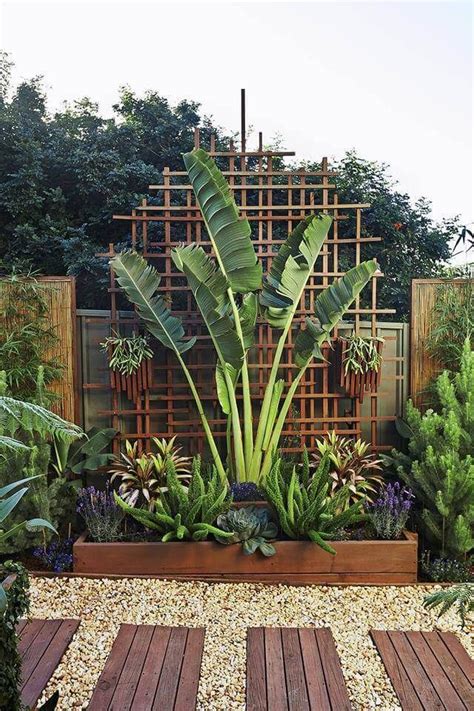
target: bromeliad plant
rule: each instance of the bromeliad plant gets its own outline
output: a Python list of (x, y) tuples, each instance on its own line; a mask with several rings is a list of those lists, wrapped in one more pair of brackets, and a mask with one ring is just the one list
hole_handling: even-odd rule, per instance
[(379, 473), (382, 469), (382, 461), (369, 452), (370, 445), (359, 438), (355, 440), (337, 435), (335, 431), (330, 431), (325, 438), (317, 441), (318, 451), (312, 455), (317, 468), (325, 456), (329, 458), (329, 474), (331, 481), (329, 496), (334, 496), (341, 488), (346, 487), (349, 492), (348, 503), (357, 501), (363, 498), (370, 504), (373, 499), (373, 495), (377, 493), (381, 486), (383, 481)]
[(274, 462), (266, 481), (266, 495), (276, 511), (281, 529), (292, 539), (310, 539), (330, 554), (336, 553), (327, 541), (335, 538), (344, 529), (366, 520), (367, 516), (362, 511), (362, 502), (356, 502), (349, 506), (346, 504), (350, 493), (347, 487), (343, 487), (333, 497), (329, 496), (331, 482), (329, 474), (329, 460), (327, 456), (322, 459), (316, 471), (311, 477), (307, 452), (304, 450), (302, 468), (293, 467), (290, 478), (284, 474), (281, 458), (275, 458)]
[(131, 375), (137, 372), (143, 361), (148, 360), (153, 357), (153, 352), (149, 344), (147, 336), (140, 335), (135, 333), (131, 336), (119, 336), (116, 332), (113, 336), (107, 337), (105, 341), (101, 343), (102, 349), (110, 353), (109, 362), (109, 367), (122, 375)]
[[(212, 340), (217, 354), (216, 380), (220, 406), (228, 418), (227, 437), (227, 460), (234, 478), (239, 481), (264, 482), (269, 471), (292, 400), (306, 370), (313, 359), (323, 359), (321, 348), (354, 300), (375, 273), (377, 266), (375, 261), (365, 262), (353, 268), (318, 295), (315, 304), (315, 318), (306, 318), (306, 327), (293, 334), (295, 374), (285, 393), (285, 381), (278, 377), (284, 347), (291, 332), (294, 317), (333, 220), (326, 214), (308, 216), (294, 229), (273, 259), (270, 271), (262, 281), (262, 267), (257, 261), (251, 238), (251, 228), (247, 219), (241, 218), (230, 188), (212, 159), (200, 148), (184, 155), (184, 160), (214, 253), (214, 259), (196, 244), (175, 248), (172, 253), (175, 265), (185, 274)], [(227, 475), (195, 384), (183, 356), (196, 343), (196, 338), (186, 338), (182, 321), (171, 313), (162, 295), (157, 293), (161, 276), (136, 252), (126, 252), (112, 259), (111, 264), (120, 285), (136, 308), (146, 327), (163, 345), (173, 351), (182, 368), (196, 404), (217, 470), (223, 481)], [(255, 342), (255, 326), (259, 310), (270, 325), (280, 331), (256, 430), (253, 426), (255, 414), (252, 407), (247, 354)], [(236, 392), (241, 380), (243, 408), (239, 411)]]
[(191, 480), (188, 487), (184, 486), (178, 478), (174, 464), (170, 459), (167, 464), (167, 490), (155, 500), (153, 511), (132, 507), (116, 494), (114, 498), (123, 511), (147, 528), (157, 532), (162, 542), (174, 540), (188, 540), (201, 541), (214, 534), (229, 538), (234, 534), (222, 531), (214, 525), (218, 516), (228, 510), (231, 500), (229, 495), (227, 483), (222, 480), (214, 466), (209, 474), (201, 474), (201, 461), (199, 457), (194, 457)]
[(373, 371), (378, 372), (382, 362), (382, 357), (377, 344), (385, 342), (379, 337), (365, 337), (355, 334), (345, 339), (346, 347), (343, 353), (344, 369), (345, 376), (350, 372), (364, 374)]
[(245, 555), (250, 555), (259, 550), (266, 558), (275, 554), (275, 547), (268, 542), (276, 538), (278, 530), (276, 524), (271, 520), (269, 510), (253, 506), (248, 506), (237, 509), (231, 509), (217, 518), (217, 526), (224, 531), (233, 533), (232, 537), (224, 537), (219, 534), (215, 534), (216, 541), (225, 544), (242, 543), (242, 548)]
[(138, 453), (138, 440), (132, 445), (127, 439), (125, 443), (126, 452), (114, 458), (109, 470), (111, 482), (120, 478), (119, 494), (131, 506), (140, 506), (144, 504), (152, 511), (157, 498), (166, 490), (167, 468), (168, 462), (172, 461), (178, 478), (188, 480), (190, 472), (189, 465), (192, 458), (179, 455), (182, 448), (175, 445), (176, 435), (168, 441), (165, 439), (151, 438), (157, 448), (156, 454), (152, 452), (146, 452)]

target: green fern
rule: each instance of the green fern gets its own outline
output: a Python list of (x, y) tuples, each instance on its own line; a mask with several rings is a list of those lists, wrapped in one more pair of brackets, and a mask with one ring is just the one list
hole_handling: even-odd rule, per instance
[(128, 514), (147, 528), (156, 531), (163, 542), (174, 540), (204, 540), (211, 534), (227, 537), (231, 537), (233, 533), (223, 532), (214, 524), (218, 516), (228, 510), (230, 503), (230, 498), (227, 485), (222, 480), (214, 466), (208, 476), (202, 474), (200, 457), (194, 457), (191, 480), (188, 486), (184, 486), (179, 479), (173, 461), (167, 463), (167, 490), (156, 500), (153, 511), (131, 507), (115, 494), (116, 503)]
[(458, 613), (463, 629), (466, 623), (467, 616), (474, 611), (474, 584), (463, 584), (446, 589), (440, 590), (425, 597), (423, 603), (426, 608), (432, 610), (436, 608), (440, 608), (438, 611), (438, 618), (447, 613), (456, 604)]

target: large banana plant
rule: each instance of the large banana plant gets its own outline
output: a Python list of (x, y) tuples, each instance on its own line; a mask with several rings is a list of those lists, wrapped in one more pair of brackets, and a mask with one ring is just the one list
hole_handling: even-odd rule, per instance
[[(317, 296), (314, 316), (308, 317), (294, 339), (295, 372), (290, 386), (285, 390), (285, 381), (278, 376), (285, 343), (292, 328), (295, 314), (333, 220), (326, 214), (310, 215), (297, 225), (274, 257), (270, 271), (264, 278), (253, 247), (249, 221), (240, 216), (229, 186), (214, 162), (204, 150), (198, 149), (184, 155), (184, 160), (214, 253), (212, 258), (196, 243), (176, 248), (172, 254), (175, 265), (185, 274), (216, 351), (216, 383), (220, 405), (228, 419), (227, 436), (227, 465), (237, 480), (262, 483), (271, 467), (273, 454), (277, 447), (292, 400), (307, 368), (313, 359), (323, 359), (321, 348), (354, 300), (378, 269), (376, 261), (367, 261), (353, 268)], [(158, 291), (161, 276), (137, 252), (125, 252), (113, 258), (111, 264), (119, 283), (152, 335), (173, 352), (180, 363), (195, 401), (216, 467), (223, 478), (228, 474), (220, 455), (195, 384), (182, 355), (194, 345), (196, 339), (186, 337), (181, 320), (170, 312), (163, 297)], [(259, 314), (280, 333), (260, 412), (253, 412), (247, 358), (248, 352), (255, 342), (255, 325)], [(242, 404), (240, 409), (236, 393), (241, 384)]]

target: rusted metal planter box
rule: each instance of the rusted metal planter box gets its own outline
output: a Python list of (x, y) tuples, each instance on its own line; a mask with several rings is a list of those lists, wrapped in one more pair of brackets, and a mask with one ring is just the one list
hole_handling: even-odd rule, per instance
[(74, 572), (80, 574), (154, 576), (162, 578), (189, 580), (282, 583), (293, 584), (357, 583), (362, 584), (400, 584), (417, 582), (417, 535), (410, 532), (404, 532), (402, 539), (395, 541), (352, 541), (334, 542), (335, 556), (327, 553), (310, 541), (279, 541), (275, 543), (276, 555), (267, 559), (257, 551), (254, 555), (244, 556), (240, 545), (221, 545), (214, 541), (202, 542), (143, 542), (95, 543), (87, 541), (87, 534), (83, 534), (73, 546)]

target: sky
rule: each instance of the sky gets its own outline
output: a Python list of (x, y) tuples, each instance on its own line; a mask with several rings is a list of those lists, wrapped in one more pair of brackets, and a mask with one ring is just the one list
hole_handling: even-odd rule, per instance
[(30, 2), (1, 0), (0, 43), (15, 62), (14, 81), (44, 74), (52, 111), (64, 102), (87, 96), (98, 102), (103, 115), (110, 116), (121, 85), (128, 85), (139, 94), (151, 88), (175, 103), (184, 98), (200, 101), (204, 112), (227, 130), (238, 131), (240, 119), (240, 88), (246, 87), (248, 124), (263, 132), (264, 143), (281, 134), (285, 148), (296, 151), (296, 159), (319, 159), (323, 156), (336, 157), (353, 148), (363, 157), (388, 162), (402, 189), (415, 199), (423, 195), (432, 201), (436, 219), (460, 214), (464, 224), (473, 222), (473, 4), (456, 0), (413, 2), (322, 1), (318, 2), (158, 2)]

